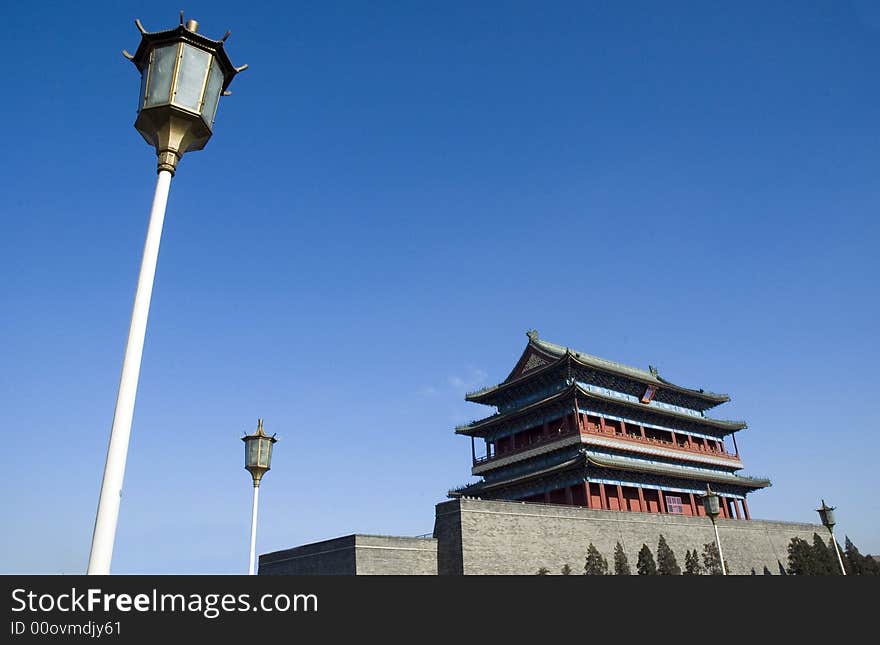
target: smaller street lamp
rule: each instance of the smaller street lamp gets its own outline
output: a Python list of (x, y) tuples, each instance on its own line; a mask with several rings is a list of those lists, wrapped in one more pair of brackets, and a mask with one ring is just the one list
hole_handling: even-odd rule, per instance
[(241, 438), (245, 445), (245, 467), (251, 474), (253, 481), (253, 499), (251, 529), (249, 575), (255, 575), (255, 549), (259, 488), (262, 477), (270, 468), (273, 445), (277, 440), (274, 434), (270, 436), (266, 435), (263, 429), (263, 419), (258, 419), (257, 431), (252, 435), (246, 435)]
[(707, 483), (706, 493), (702, 498), (703, 503), (706, 514), (711, 519), (714, 531), (722, 575), (727, 575), (727, 572), (723, 555), (721, 543), (716, 523), (716, 519), (720, 512), (720, 500), (718, 495), (711, 490)]
[(819, 513), (822, 524), (828, 529), (831, 536), (831, 541), (838, 560), (842, 575), (846, 575), (846, 571), (843, 562), (833, 531), (835, 523), (834, 511), (836, 507), (831, 507), (827, 506), (823, 498), (822, 505), (817, 511)]

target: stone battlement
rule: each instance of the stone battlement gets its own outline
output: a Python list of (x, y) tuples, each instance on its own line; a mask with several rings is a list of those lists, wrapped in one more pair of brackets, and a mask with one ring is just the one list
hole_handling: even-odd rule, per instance
[[(581, 574), (588, 546), (591, 542), (611, 563), (616, 542), (622, 543), (633, 572), (642, 543), (647, 544), (655, 556), (660, 533), (664, 536), (682, 568), (686, 551), (694, 549), (701, 553), (704, 543), (715, 541), (710, 519), (680, 515), (596, 510), (565, 505), (486, 500), (463, 498), (437, 504), (434, 535), (438, 541), (438, 571), (439, 575), (533, 574), (543, 566), (557, 574), (565, 563), (575, 572)], [(774, 574), (779, 573), (779, 564), (787, 565), (787, 547), (792, 537), (800, 537), (811, 542), (814, 531), (827, 540), (827, 530), (818, 524), (757, 520), (719, 519), (717, 521), (725, 557), (733, 574), (750, 574), (753, 567), (759, 575), (765, 566)]]
[[(611, 563), (617, 541), (624, 547), (633, 573), (642, 543), (648, 545), (656, 558), (659, 536), (663, 534), (683, 570), (686, 551), (696, 549), (700, 554), (704, 544), (715, 541), (710, 519), (680, 515), (597, 510), (574, 506), (461, 498), (436, 504), (434, 538), (398, 537), (355, 534), (261, 555), (259, 561), (260, 575), (489, 575), (493, 574), (534, 575), (542, 566), (557, 574), (566, 563), (576, 575), (582, 572), (588, 546), (591, 542)], [(725, 557), (733, 574), (748, 575), (753, 568), (760, 575), (765, 566), (775, 575), (779, 573), (779, 565), (787, 566), (787, 548), (792, 536), (812, 542), (813, 532), (827, 540), (827, 530), (818, 524), (777, 521), (721, 519), (717, 521)]]

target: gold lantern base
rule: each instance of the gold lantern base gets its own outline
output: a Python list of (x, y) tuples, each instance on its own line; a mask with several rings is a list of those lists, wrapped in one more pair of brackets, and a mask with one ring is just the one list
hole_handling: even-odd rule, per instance
[(178, 163), (184, 153), (203, 149), (212, 135), (211, 130), (200, 115), (191, 113), (171, 105), (143, 109), (139, 113), (134, 125), (146, 142), (155, 147), (158, 158), (158, 171), (166, 170), (174, 174)]

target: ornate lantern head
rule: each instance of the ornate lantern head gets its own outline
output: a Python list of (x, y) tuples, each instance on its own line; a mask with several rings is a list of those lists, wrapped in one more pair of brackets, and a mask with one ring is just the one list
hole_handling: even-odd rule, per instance
[(228, 94), (227, 88), (237, 73), (246, 69), (247, 65), (234, 67), (224, 49), (224, 43), (230, 32), (217, 42), (198, 33), (198, 22), (190, 19), (184, 24), (182, 11), (179, 26), (170, 30), (150, 33), (145, 30), (139, 20), (135, 21), (142, 38), (134, 56), (123, 50), (124, 55), (133, 62), (141, 74), (141, 86), (135, 127), (149, 144), (155, 146), (159, 160), (159, 170), (167, 170), (173, 173), (179, 160), (185, 152), (201, 150), (210, 138), (220, 96)]
[(707, 517), (708, 516), (714, 520), (720, 513), (720, 503), (719, 496), (711, 490), (707, 483), (706, 493), (702, 496), (702, 500)]
[(831, 507), (827, 506), (823, 498), (822, 505), (817, 511), (820, 515), (820, 519), (823, 525), (830, 530), (834, 527), (835, 523), (834, 511), (836, 507)]
[(260, 481), (262, 477), (270, 468), (273, 445), (277, 440), (274, 434), (270, 437), (264, 433), (262, 419), (259, 419), (256, 432), (252, 435), (245, 435), (242, 439), (245, 444), (245, 468), (251, 473), (255, 486), (259, 486)]

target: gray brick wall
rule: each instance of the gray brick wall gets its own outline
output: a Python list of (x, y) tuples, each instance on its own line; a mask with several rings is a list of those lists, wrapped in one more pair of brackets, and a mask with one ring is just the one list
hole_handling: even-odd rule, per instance
[[(591, 541), (612, 565), (615, 544), (621, 541), (634, 573), (639, 549), (646, 542), (656, 557), (659, 534), (663, 534), (683, 570), (686, 550), (697, 549), (701, 553), (703, 544), (714, 540), (711, 522), (706, 518), (657, 514), (593, 510), (579, 507), (468, 499), (459, 499), (437, 504), (434, 535), (438, 540), (438, 572), (442, 575), (533, 574), (542, 566), (557, 574), (566, 562), (576, 574), (582, 572), (587, 547)], [(778, 562), (787, 565), (787, 546), (791, 538), (797, 536), (810, 541), (815, 531), (827, 540), (827, 531), (819, 524), (795, 523), (758, 520), (719, 520), (718, 525), (725, 557), (733, 574), (749, 574), (753, 567), (760, 575), (765, 565), (774, 574), (778, 573)]]
[(356, 571), (357, 575), (437, 575), (437, 539), (423, 538), (357, 535)]
[(261, 555), (259, 559), (259, 575), (437, 575), (437, 540), (430, 538), (420, 538), (364, 535), (356, 534), (301, 546), (281, 551)]
[(262, 575), (356, 575), (355, 552), (355, 534), (319, 542), (280, 551), (260, 555), (258, 573)]

